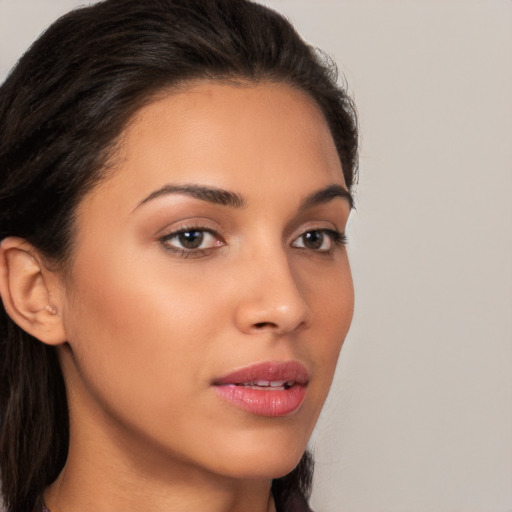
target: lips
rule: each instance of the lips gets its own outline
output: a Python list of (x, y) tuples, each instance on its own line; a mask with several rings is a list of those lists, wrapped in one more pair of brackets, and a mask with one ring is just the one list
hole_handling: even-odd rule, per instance
[(308, 371), (302, 364), (292, 361), (287, 362), (265, 362), (240, 369), (214, 381), (213, 386), (218, 395), (234, 405), (246, 411), (256, 415), (273, 417), (290, 415), (296, 412), (301, 406), (305, 398), (309, 379)]

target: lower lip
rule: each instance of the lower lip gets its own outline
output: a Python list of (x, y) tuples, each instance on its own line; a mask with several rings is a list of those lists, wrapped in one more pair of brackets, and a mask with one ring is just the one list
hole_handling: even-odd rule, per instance
[(259, 416), (275, 417), (291, 415), (299, 409), (304, 401), (306, 394), (306, 386), (297, 384), (288, 389), (280, 389), (274, 390), (262, 389), (260, 390), (253, 387), (243, 386), (239, 386), (232, 384), (214, 386), (215, 391), (224, 399), (246, 411)]

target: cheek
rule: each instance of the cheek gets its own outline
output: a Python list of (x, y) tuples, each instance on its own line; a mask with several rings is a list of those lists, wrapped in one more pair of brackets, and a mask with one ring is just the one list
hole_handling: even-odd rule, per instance
[(313, 334), (310, 339), (310, 343), (305, 345), (309, 358), (315, 362), (314, 374), (318, 380), (318, 394), (317, 403), (322, 404), (329, 390), (336, 367), (341, 348), (351, 324), (354, 308), (354, 294), (353, 283), (350, 268), (346, 254), (344, 254), (339, 265), (324, 274), (315, 273), (312, 278), (309, 272), (306, 278), (309, 284), (310, 302), (313, 306), (314, 312), (311, 328)]
[[(121, 404), (139, 402), (147, 404), (147, 410), (168, 407), (160, 390), (167, 390), (182, 387), (185, 393), (188, 388), (182, 385), (187, 375), (196, 374), (200, 369), (197, 358), (198, 352), (203, 354), (207, 347), (197, 347), (198, 340), (207, 338), (212, 326), (210, 322), (198, 323), (198, 318), (211, 317), (203, 301), (195, 300), (200, 291), (198, 284), (185, 283), (156, 267), (154, 262), (139, 261), (135, 264), (128, 259), (102, 257), (91, 255), (86, 265), (77, 264), (73, 279), (73, 292), (66, 323), (69, 342), (74, 355), (74, 359), (83, 380), (97, 398)], [(205, 332), (198, 336), (201, 329)]]
[(342, 249), (334, 261), (329, 261), (323, 264), (317, 262), (313, 265), (297, 265), (299, 278), (304, 296), (313, 311), (313, 325), (315, 329), (324, 330), (326, 334), (325, 340), (335, 338), (342, 342), (350, 326), (353, 314), (354, 302), (354, 292), (351, 271), (346, 250)]

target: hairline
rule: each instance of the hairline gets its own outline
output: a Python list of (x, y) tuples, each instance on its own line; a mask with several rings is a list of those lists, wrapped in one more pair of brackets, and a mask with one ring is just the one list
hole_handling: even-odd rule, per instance
[[(286, 86), (298, 92), (310, 100), (312, 105), (323, 120), (334, 144), (341, 166), (342, 164), (332, 130), (319, 102), (312, 94), (291, 78), (271, 72), (262, 72), (253, 76), (242, 73), (211, 74), (210, 76), (206, 73), (200, 74), (196, 77), (185, 78), (157, 87), (150, 91), (142, 92), (139, 98), (128, 111), (125, 119), (120, 125), (119, 132), (105, 147), (99, 157), (99, 166), (91, 172), (92, 180), (82, 191), (71, 212), (71, 220), (69, 224), (68, 245), (66, 252), (59, 260), (47, 259), (50, 267), (60, 270), (65, 276), (70, 274), (74, 260), (74, 250), (76, 239), (76, 223), (80, 208), (86, 196), (118, 172), (121, 172), (120, 158), (126, 136), (145, 108), (171, 96), (186, 92), (192, 88), (201, 85), (220, 84), (228, 87), (251, 88), (263, 85), (281, 85)], [(351, 187), (347, 187), (348, 192), (351, 193)], [(342, 169), (341, 176), (345, 177)]]

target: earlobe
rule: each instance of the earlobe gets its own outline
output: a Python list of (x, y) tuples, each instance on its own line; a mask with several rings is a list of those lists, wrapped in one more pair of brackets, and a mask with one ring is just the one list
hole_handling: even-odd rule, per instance
[(45, 343), (52, 345), (58, 345), (66, 342), (66, 336), (57, 302), (58, 296), (55, 283), (56, 279), (49, 270), (44, 267), (37, 256), (37, 252), (31, 244), (18, 237), (8, 237), (0, 243), (0, 293), (6, 312), (17, 325), (30, 334)]

